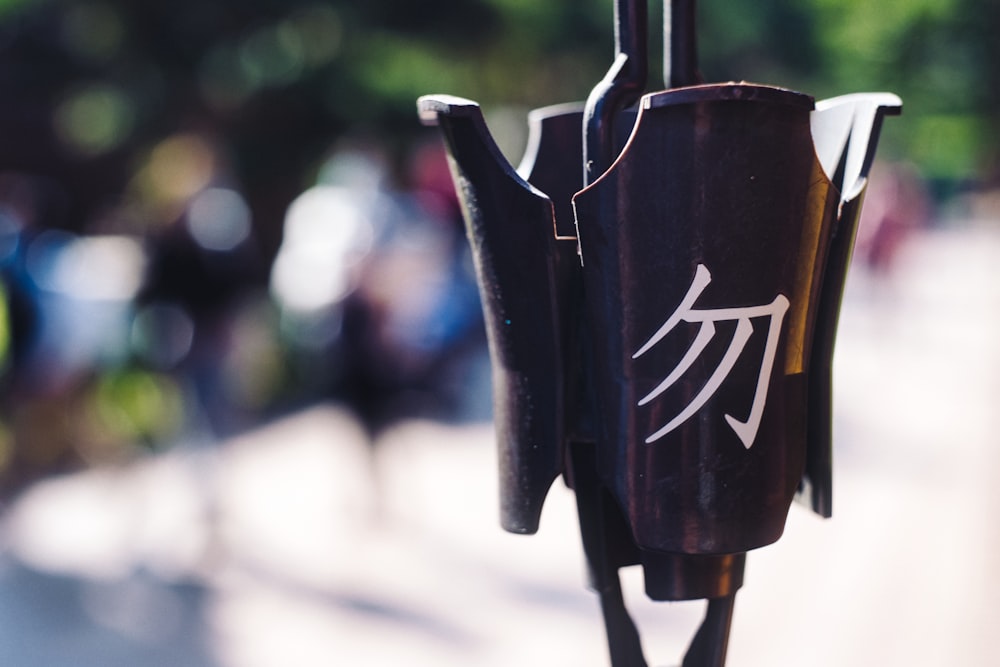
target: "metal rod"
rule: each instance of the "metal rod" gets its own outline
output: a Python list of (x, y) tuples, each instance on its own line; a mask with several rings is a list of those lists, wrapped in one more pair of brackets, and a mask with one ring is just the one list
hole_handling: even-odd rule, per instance
[(682, 667), (724, 667), (725, 663), (734, 608), (735, 593), (725, 597), (709, 599), (705, 617), (690, 646), (683, 660)]
[(606, 629), (611, 667), (648, 667), (642, 651), (641, 639), (638, 630), (625, 605), (619, 578), (616, 571), (598, 592)]
[(644, 88), (647, 58), (647, 34), (648, 18), (647, 2), (643, 0), (617, 0), (615, 6), (615, 28), (616, 54), (625, 54), (637, 68), (634, 72), (634, 78), (639, 79), (633, 83)]
[(672, 0), (664, 5), (664, 47), (663, 51), (664, 67), (664, 83), (667, 88), (672, 88), (695, 85), (703, 82), (698, 68), (696, 22), (696, 0)]
[(647, 667), (638, 630), (628, 612), (624, 599), (618, 570), (626, 562), (616, 535), (628, 529), (614, 522), (619, 521), (613, 498), (602, 486), (597, 470), (597, 452), (594, 442), (569, 442), (569, 463), (571, 467), (582, 541), (592, 587), (599, 597), (604, 620), (611, 667)]
[(614, 16), (615, 30), (615, 58), (605, 77), (591, 92), (587, 101), (584, 117), (584, 184), (589, 185), (609, 167), (614, 157), (614, 119), (619, 111), (636, 101), (645, 88), (648, 71), (647, 43), (648, 13), (646, 0), (616, 0)]

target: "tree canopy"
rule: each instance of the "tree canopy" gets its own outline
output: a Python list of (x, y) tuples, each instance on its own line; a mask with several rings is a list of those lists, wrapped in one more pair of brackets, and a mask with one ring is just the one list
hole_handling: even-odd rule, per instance
[[(265, 242), (291, 197), (306, 184), (332, 142), (346, 133), (366, 132), (391, 147), (403, 147), (420, 133), (413, 102), (422, 93), (447, 92), (478, 100), (486, 109), (523, 108), (583, 99), (608, 66), (613, 44), (611, 0), (326, 0), (143, 0), (3, 0), (0, 4), (0, 90), (5, 101), (0, 110), (0, 168), (31, 169), (67, 182), (66, 217), (78, 224), (104, 209), (138, 173), (151, 150), (175, 133), (211, 131), (229, 156), (236, 177), (251, 194), (256, 220), (265, 220)], [(1000, 94), (1000, 5), (993, 0), (762, 0), (739, 3), (705, 0), (698, 5), (701, 67), (708, 81), (742, 79), (791, 87), (821, 98), (854, 91), (889, 90), (904, 98), (905, 116), (886, 127), (882, 156), (914, 162), (927, 177), (948, 184), (997, 180), (999, 117), (995, 112)], [(651, 7), (652, 63), (659, 61), (660, 7)]]

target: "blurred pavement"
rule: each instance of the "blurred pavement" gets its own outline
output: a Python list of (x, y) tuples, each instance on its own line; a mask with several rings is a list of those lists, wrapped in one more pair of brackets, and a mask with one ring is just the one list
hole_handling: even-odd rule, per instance
[[(605, 667), (607, 658), (596, 598), (587, 590), (572, 498), (559, 481), (550, 495), (539, 535), (528, 538), (506, 534), (499, 529), (491, 426), (402, 423), (371, 449), (356, 422), (338, 406), (320, 405), (218, 445), (192, 444), (121, 468), (89, 471), (40, 483), (7, 510), (0, 537), (0, 664), (21, 667), (247, 667), (343, 665)], [(921, 234), (903, 247), (893, 274), (879, 279), (855, 269), (849, 281), (836, 355), (834, 519), (825, 522), (794, 505), (782, 540), (750, 554), (745, 586), (738, 597), (729, 662), (731, 666), (998, 665), (995, 634), (1000, 624), (1000, 578), (992, 566), (1000, 547), (1000, 436), (996, 431), (1000, 386), (1000, 229), (973, 223)], [(702, 615), (701, 603), (657, 604), (644, 600), (636, 571), (623, 573), (651, 665), (676, 665)]]

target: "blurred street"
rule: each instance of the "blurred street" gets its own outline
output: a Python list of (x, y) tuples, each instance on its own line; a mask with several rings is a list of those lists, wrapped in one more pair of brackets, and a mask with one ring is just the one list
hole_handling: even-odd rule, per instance
[[(528, 538), (505, 534), (498, 525), (495, 455), (489, 423), (401, 422), (371, 447), (359, 422), (337, 404), (321, 404), (220, 443), (193, 442), (118, 468), (100, 468), (39, 482), (5, 510), (0, 541), (0, 664), (18, 667), (193, 667), (352, 666), (603, 667), (608, 661), (596, 597), (588, 592), (572, 499), (560, 481), (552, 490), (538, 535)], [(995, 224), (972, 221), (913, 234), (883, 276), (856, 266), (849, 280), (835, 358), (835, 517), (827, 522), (794, 505), (781, 541), (750, 554), (746, 582), (738, 598), (728, 663), (734, 667), (882, 665), (997, 665), (995, 631), (1000, 625), (1000, 578), (992, 564), (1000, 547), (1000, 439), (995, 430), (1000, 399), (1000, 231)], [(702, 604), (655, 604), (644, 599), (636, 572), (625, 572), (628, 594), (652, 666), (676, 665), (702, 615)]]

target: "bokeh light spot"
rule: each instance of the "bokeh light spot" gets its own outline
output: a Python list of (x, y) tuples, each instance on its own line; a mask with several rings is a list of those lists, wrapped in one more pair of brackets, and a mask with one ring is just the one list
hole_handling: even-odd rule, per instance
[(256, 86), (278, 85), (292, 81), (300, 74), (304, 63), (303, 47), (298, 32), (290, 30), (283, 30), (274, 26), (261, 29), (249, 35), (244, 41), (240, 50), (240, 62), (247, 80)]
[(236, 191), (224, 188), (208, 188), (195, 196), (188, 209), (187, 218), (188, 229), (195, 241), (205, 249), (222, 252), (231, 250), (248, 238), (251, 231), (251, 211), (243, 197)]
[(70, 94), (56, 107), (54, 120), (58, 135), (71, 149), (88, 156), (100, 155), (120, 146), (130, 136), (134, 123), (134, 104), (126, 94), (116, 87), (105, 84), (93, 84)]
[(191, 134), (178, 134), (165, 139), (154, 148), (140, 174), (138, 183), (142, 196), (155, 205), (172, 206), (186, 203), (189, 199), (207, 186), (215, 170), (215, 154), (213, 148), (201, 137)]
[(186, 358), (192, 347), (195, 331), (195, 325), (189, 313), (180, 306), (167, 303), (153, 303), (142, 308), (137, 312), (132, 325), (130, 340), (132, 346), (140, 357), (147, 363), (158, 369), (171, 369)]
[(271, 291), (276, 300), (285, 308), (302, 313), (323, 309), (339, 301), (353, 288), (351, 267), (369, 252), (374, 236), (373, 227), (363, 200), (354, 192), (346, 188), (334, 186), (315, 186), (299, 196), (289, 208), (285, 223), (285, 238), (272, 270)]
[(175, 381), (169, 377), (138, 370), (128, 370), (105, 375), (98, 381), (94, 398), (94, 408), (97, 417), (104, 426), (121, 437), (149, 441), (157, 441), (175, 432), (183, 422), (183, 404), (180, 390)]

